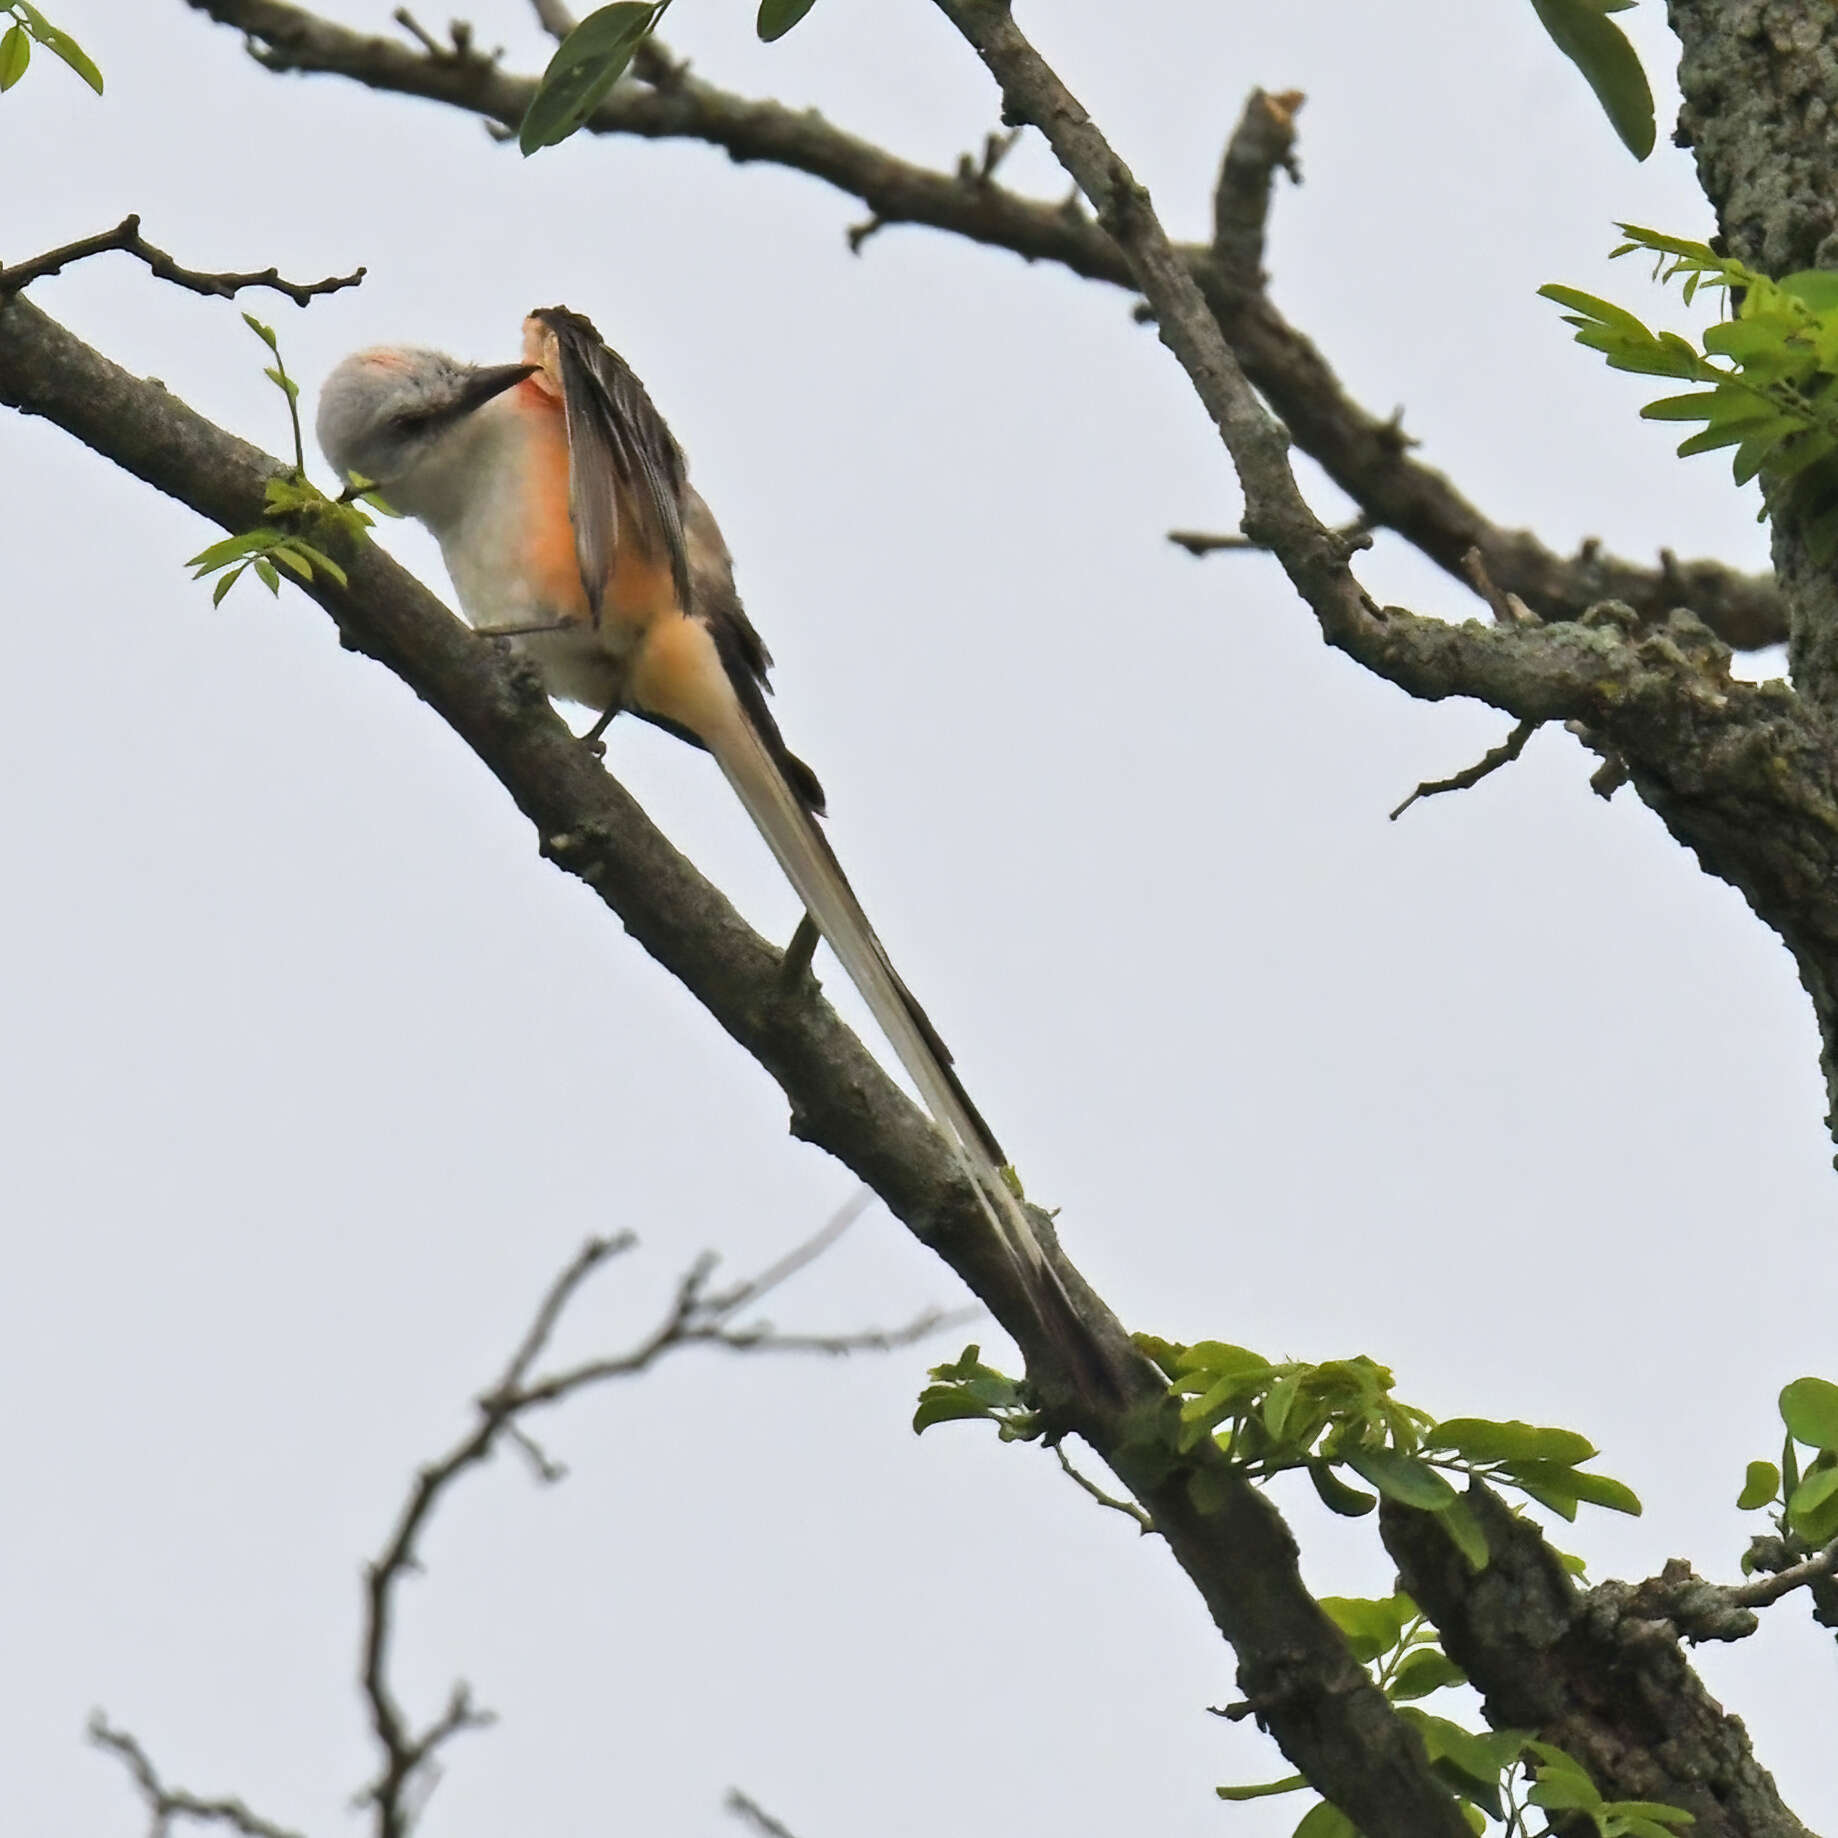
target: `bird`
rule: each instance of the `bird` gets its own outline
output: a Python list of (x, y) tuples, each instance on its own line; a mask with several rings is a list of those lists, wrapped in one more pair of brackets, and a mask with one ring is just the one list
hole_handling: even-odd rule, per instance
[(561, 306), (534, 310), (523, 321), (521, 362), (478, 366), (417, 346), (361, 349), (336, 364), (320, 392), (315, 433), (330, 464), (351, 487), (375, 487), (393, 509), (419, 520), (436, 537), (465, 618), (477, 631), (509, 638), (535, 662), (549, 696), (596, 712), (590, 740), (626, 710), (710, 753), (825, 940), (869, 1008), (974, 1189), (1043, 1324), (1079, 1369), (1092, 1368), (1088, 1337), (1018, 1195), (1004, 1151), (962, 1082), (947, 1046), (893, 965), (818, 823), (827, 807), (818, 776), (787, 747), (767, 700), (772, 659), (738, 597), (731, 555), (708, 504), (688, 481), (685, 454), (635, 372), (583, 315)]

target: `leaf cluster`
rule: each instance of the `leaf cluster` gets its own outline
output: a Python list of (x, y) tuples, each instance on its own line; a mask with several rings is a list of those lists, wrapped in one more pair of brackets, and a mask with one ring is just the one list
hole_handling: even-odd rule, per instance
[[(1745, 1511), (1771, 1507), (1780, 1533), (1809, 1547), (1821, 1547), (1838, 1537), (1838, 1384), (1809, 1375), (1787, 1384), (1779, 1395), (1779, 1410), (1786, 1430), (1780, 1462), (1750, 1461), (1737, 1505)], [(1804, 1464), (1798, 1452), (1803, 1447), (1816, 1453)], [(1753, 1567), (1750, 1558), (1744, 1557), (1745, 1573)]]
[[(1441, 1420), (1395, 1398), (1392, 1371), (1365, 1356), (1316, 1364), (1271, 1361), (1234, 1344), (1212, 1341), (1186, 1346), (1141, 1336), (1137, 1342), (1165, 1371), (1181, 1404), (1179, 1447), (1185, 1453), (1207, 1438), (1249, 1479), (1262, 1482), (1281, 1472), (1303, 1468), (1324, 1504), (1345, 1517), (1371, 1512), (1379, 1496), (1434, 1514), (1476, 1570), (1486, 1563), (1487, 1548), (1478, 1522), (1448, 1476), (1456, 1475), (1521, 1492), (1569, 1521), (1583, 1502), (1637, 1515), (1641, 1503), (1623, 1483), (1582, 1468), (1598, 1451), (1576, 1431), (1470, 1417)], [(1202, 1468), (1192, 1483), (1203, 1490), (1214, 1483)], [(1348, 1473), (1367, 1484), (1371, 1493), (1348, 1483)]]
[[(1380, 1496), (1433, 1514), (1476, 1571), (1488, 1562), (1486, 1535), (1450, 1475), (1519, 1492), (1570, 1521), (1582, 1503), (1638, 1515), (1641, 1502), (1623, 1482), (1582, 1468), (1598, 1451), (1576, 1431), (1476, 1418), (1437, 1419), (1393, 1396), (1394, 1374), (1365, 1355), (1317, 1364), (1272, 1361), (1236, 1344), (1210, 1340), (1189, 1346), (1141, 1334), (1135, 1344), (1161, 1367), (1179, 1404), (1168, 1453), (1178, 1462), (1209, 1440), (1239, 1478), (1261, 1484), (1281, 1473), (1304, 1469), (1323, 1503), (1342, 1517), (1372, 1512)], [(933, 1368), (914, 1415), (915, 1432), (953, 1420), (991, 1420), (1004, 1441), (1035, 1440), (1045, 1431), (1028, 1385), (982, 1363), (978, 1346), (970, 1346), (958, 1361)], [(1186, 1466), (1189, 1496), (1202, 1512), (1216, 1509), (1227, 1475), (1211, 1462)]]
[[(1437, 1632), (1410, 1597), (1402, 1592), (1383, 1598), (1325, 1597), (1319, 1602), (1378, 1687), (1422, 1739), (1432, 1770), (1452, 1790), (1471, 1828), (1479, 1835), (1494, 1821), (1521, 1835), (1528, 1829), (1515, 1780), (1522, 1768), (1530, 1781), (1525, 1804), (1543, 1811), (1589, 1818), (1599, 1838), (1676, 1838), (1677, 1829), (1694, 1823), (1690, 1812), (1659, 1803), (1605, 1800), (1581, 1764), (1562, 1749), (1520, 1730), (1478, 1730), (1422, 1709), (1417, 1701), (1467, 1680), (1459, 1667), (1440, 1649)], [(1358, 1838), (1352, 1822), (1328, 1801), (1319, 1801), (1301, 1818), (1293, 1838)], [(1218, 1797), (1232, 1802), (1271, 1797), (1307, 1788), (1300, 1774), (1265, 1783), (1218, 1787)]]
[(54, 25), (28, 0), (0, 0), (0, 18), (10, 18), (12, 22), (0, 37), (0, 93), (12, 88), (29, 68), (34, 44), (52, 53), (81, 78), (98, 96), (104, 92), (104, 77), (94, 62), (71, 35)]
[(1612, 368), (1689, 383), (1690, 390), (1649, 401), (1640, 411), (1644, 419), (1704, 423), (1679, 444), (1680, 457), (1730, 448), (1736, 484), (1761, 480), (1764, 518), (1787, 508), (1800, 520), (1811, 557), (1822, 565), (1838, 557), (1838, 273), (1809, 269), (1774, 280), (1702, 244), (1622, 223), (1623, 242), (1613, 256), (1644, 252), (1656, 256), (1656, 277), (1665, 283), (1679, 278), (1687, 305), (1702, 288), (1720, 290), (1730, 315), (1705, 329), (1696, 343), (1672, 331), (1652, 329), (1626, 308), (1576, 289), (1549, 283), (1538, 292), (1562, 307), (1579, 343), (1602, 354)]
[[(247, 569), (278, 597), (282, 568), (310, 583), (318, 569), (342, 586), (348, 582), (345, 570), (321, 546), (325, 542), (353, 541), (373, 525), (373, 519), (355, 502), (329, 499), (306, 479), (297, 383), (286, 371), (274, 330), (245, 312), (242, 317), (275, 357), (264, 373), (282, 393), (288, 405), (296, 463), (293, 473), (268, 479), (263, 505), (270, 521), (218, 541), (188, 560), (196, 581), (222, 570), (213, 593), (212, 606), (218, 606)], [(385, 514), (395, 514), (373, 493), (359, 489), (356, 496)]]

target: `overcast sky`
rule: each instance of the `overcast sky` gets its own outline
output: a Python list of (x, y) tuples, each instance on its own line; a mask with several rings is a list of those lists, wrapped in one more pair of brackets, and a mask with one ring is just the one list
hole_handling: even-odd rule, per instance
[[(325, 79), (275, 79), (180, 0), (60, 0), (54, 11), (108, 72), (102, 103), (48, 61), (0, 102), (8, 260), (143, 213), (149, 236), (193, 264), (371, 276), (306, 311), (257, 297), (309, 391), (354, 346), (409, 339), (500, 362), (535, 304), (585, 310), (646, 378), (727, 531), (750, 610), (776, 652), (783, 728), (829, 787), (837, 850), (1068, 1249), (1132, 1326), (1312, 1360), (1369, 1351), (1432, 1413), (1518, 1416), (1585, 1429), (1648, 1512), (1563, 1530), (1599, 1574), (1646, 1575), (1678, 1553), (1727, 1578), (1753, 1527), (1732, 1506), (1746, 1460), (1778, 1450), (1778, 1386), (1832, 1365), (1832, 1169), (1811, 1015), (1784, 949), (1625, 792), (1604, 805), (1575, 742), (1550, 732), (1481, 789), (1384, 818), (1408, 787), (1472, 761), (1510, 725), (1484, 708), (1417, 705), (1330, 653), (1267, 560), (1189, 560), (1162, 533), (1235, 521), (1230, 469), (1178, 370), (1117, 293), (910, 228), (846, 251), (860, 208), (811, 181), (692, 146), (580, 140), (526, 164), (467, 117)], [(509, 800), (448, 731), (300, 596), (241, 586), (217, 612), (180, 565), (212, 532), (48, 426), (0, 416), (5, 611), (0, 1151), (8, 1182), (0, 1383), (11, 1402), (0, 1550), (0, 1715), (11, 1826), (102, 1838), (143, 1828), (127, 1782), (81, 1735), (95, 1704), (140, 1734), (171, 1777), (319, 1835), (351, 1829), (348, 1795), (373, 1767), (353, 1682), (360, 1578), (416, 1465), (451, 1442), (551, 1276), (589, 1231), (636, 1230), (643, 1257), (603, 1278), (566, 1337), (577, 1352), (622, 1344), (705, 1246), (751, 1269), (819, 1225), (853, 1183), (788, 1132), (781, 1096), (576, 882), (543, 863)], [(1285, 1833), (1303, 1802), (1222, 1807), (1213, 1785), (1288, 1772), (1271, 1745), (1204, 1712), (1233, 1695), (1231, 1658), (1166, 1553), (1072, 1491), (1047, 1456), (964, 1425), (911, 1436), (913, 1395), (952, 1343), (844, 1366), (687, 1356), (546, 1426), (572, 1478), (547, 1492), (508, 1459), (472, 1480), (438, 1522), (399, 1639), (401, 1689), (426, 1713), (461, 1674), (503, 1722), (453, 1749), (429, 1834), (720, 1833), (737, 1784), (806, 1838)], [(1766, 544), (1719, 458), (1686, 464), (1533, 292), (1555, 278), (1667, 312), (1634, 263), (1603, 264), (1617, 218), (1700, 235), (1710, 226), (1686, 156), (1667, 146), (1673, 48), (1654, 0), (1626, 18), (1661, 90), (1661, 151), (1637, 168), (1524, 5), (1059, 0), (1025, 17), (1183, 236), (1202, 234), (1221, 145), (1250, 86), (1304, 88), (1302, 190), (1279, 190), (1269, 258), (1277, 297), (1350, 383), (1504, 524), (1760, 565)], [(757, 47), (742, 0), (680, 0), (670, 37), (712, 79), (805, 106), (941, 166), (995, 125), (986, 75), (925, 0), (826, 0), (784, 45)], [(286, 424), (235, 306), (179, 293), (112, 255), (32, 291), (79, 335), (275, 452)], [(1699, 1658), (1808, 1822), (1832, 1819), (1829, 1641), (1790, 1600), (1752, 1641)], [(608, 761), (684, 848), (773, 936), (790, 936), (796, 905), (704, 756), (621, 722)], [(772, 1311), (787, 1326), (891, 1323), (962, 1291), (877, 1208)], [(1286, 1495), (1318, 1590), (1384, 1589), (1377, 1539)], [(1379, 596), (1465, 618), (1461, 590), (1383, 539), (1360, 571)], [(526, 70), (547, 54), (521, 0), (479, 0), (478, 34)], [(1007, 171), (1048, 196), (1065, 187), (1035, 143)], [(446, 593), (431, 544), (391, 527), (388, 544)], [(339, 18), (389, 32), (386, 0), (327, 0)]]

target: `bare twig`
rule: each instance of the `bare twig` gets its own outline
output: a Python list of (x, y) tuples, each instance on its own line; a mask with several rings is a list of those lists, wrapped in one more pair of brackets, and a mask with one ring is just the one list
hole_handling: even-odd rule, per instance
[(769, 1814), (740, 1789), (730, 1789), (724, 1803), (725, 1810), (750, 1825), (765, 1838), (795, 1838), (789, 1829)]
[(165, 1838), (176, 1819), (223, 1826), (248, 1838), (299, 1838), (299, 1834), (256, 1815), (239, 1797), (208, 1799), (165, 1785), (139, 1742), (130, 1733), (112, 1727), (102, 1711), (93, 1712), (87, 1729), (92, 1744), (118, 1756), (131, 1772), (148, 1810), (150, 1821), (148, 1838)]
[(1838, 1574), (1838, 1538), (1818, 1552), (1775, 1573), (1729, 1589), (1730, 1598), (1742, 1605), (1753, 1608), (1767, 1606), (1801, 1587), (1811, 1587), (1824, 1579)]
[(1064, 1473), (1092, 1498), (1100, 1504), (1132, 1519), (1144, 1535), (1157, 1531), (1151, 1515), (1135, 1502), (1110, 1495), (1075, 1467), (1057, 1441), (1052, 1446)]
[(1269, 94), (1259, 89), (1253, 91), (1228, 143), (1215, 190), (1213, 255), (1226, 271), (1250, 286), (1262, 287), (1265, 231), (1274, 174), (1279, 169), (1286, 171), (1294, 184), (1302, 181), (1295, 153), (1295, 117), (1306, 98), (1299, 90)]
[(1474, 545), (1462, 555), (1459, 571), (1462, 577), (1488, 605), (1496, 620), (1505, 625), (1541, 623), (1518, 595), (1501, 590), (1494, 582), (1481, 549)]
[[(1241, 532), (1215, 533), (1186, 530), (1172, 530), (1167, 533), (1167, 540), (1198, 559), (1217, 552), (1241, 552), (1270, 553), (1269, 545)], [(1337, 527), (1333, 533), (1346, 545), (1349, 554), (1371, 546), (1374, 524), (1361, 516)]]
[(533, 9), (539, 24), (545, 32), (558, 41), (565, 39), (574, 28), (576, 22), (569, 8), (558, 0), (532, 0)]
[(367, 271), (362, 265), (352, 273), (307, 284), (284, 281), (273, 266), (255, 273), (210, 273), (183, 268), (168, 253), (153, 246), (140, 235), (140, 216), (131, 213), (112, 229), (60, 247), (21, 263), (0, 268), (0, 299), (81, 260), (108, 251), (127, 252), (146, 264), (155, 277), (204, 295), (227, 298), (246, 288), (264, 287), (282, 293), (303, 307), (313, 298), (359, 285)]
[(1495, 771), (1518, 758), (1529, 740), (1541, 723), (1529, 719), (1518, 722), (1504, 742), (1488, 750), (1478, 762), (1446, 779), (1422, 782), (1388, 814), (1394, 822), (1419, 799), (1470, 788)]
[(489, 1459), (501, 1440), (517, 1447), (545, 1483), (560, 1480), (566, 1472), (529, 1434), (520, 1418), (603, 1382), (636, 1375), (676, 1348), (700, 1345), (738, 1352), (844, 1353), (902, 1347), (962, 1318), (960, 1311), (927, 1310), (901, 1328), (836, 1335), (786, 1334), (739, 1318), (821, 1256), (862, 1213), (874, 1195), (863, 1188), (818, 1231), (758, 1274), (719, 1291), (709, 1287), (718, 1261), (706, 1253), (680, 1278), (670, 1306), (659, 1324), (626, 1353), (581, 1363), (543, 1377), (536, 1373), (563, 1314), (591, 1274), (636, 1246), (632, 1234), (590, 1239), (549, 1285), (525, 1333), (493, 1386), (476, 1400), (477, 1422), (445, 1455), (419, 1470), (384, 1549), (366, 1573), (362, 1681), (383, 1765), (360, 1799), (376, 1808), (378, 1838), (403, 1838), (413, 1821), (415, 1803), (431, 1789), (437, 1752), (456, 1735), (488, 1725), (492, 1716), (474, 1705), (465, 1684), (455, 1685), (443, 1714), (419, 1732), (414, 1731), (388, 1680), (397, 1584), (418, 1568), (417, 1542), (448, 1488), (467, 1470)]

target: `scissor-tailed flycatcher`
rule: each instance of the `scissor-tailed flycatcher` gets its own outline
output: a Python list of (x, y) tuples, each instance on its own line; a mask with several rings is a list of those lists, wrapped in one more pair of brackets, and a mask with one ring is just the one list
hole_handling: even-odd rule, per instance
[(436, 535), (466, 618), (477, 630), (513, 634), (536, 662), (553, 697), (594, 708), (604, 722), (625, 708), (709, 751), (873, 1014), (966, 1170), (1050, 1327), (1064, 1338), (1072, 1328), (1070, 1305), (1003, 1173), (1006, 1157), (954, 1071), (949, 1051), (893, 967), (817, 823), (825, 804), (816, 775), (788, 750), (766, 702), (770, 656), (740, 604), (727, 547), (705, 502), (687, 482), (684, 455), (637, 377), (584, 317), (559, 307), (535, 311), (525, 322), (523, 364), (473, 368), (426, 349), (386, 348), (357, 352), (334, 369), (321, 394), (316, 432), (329, 461), (348, 479), (359, 474)]

